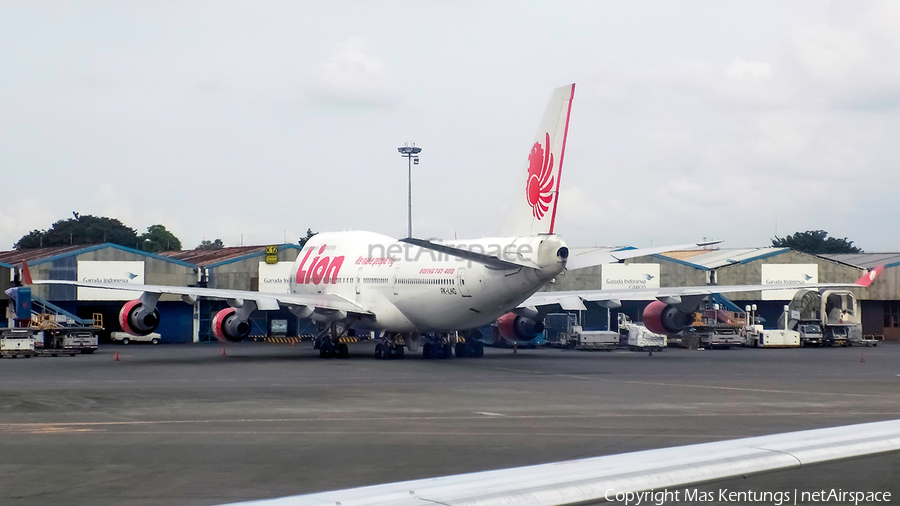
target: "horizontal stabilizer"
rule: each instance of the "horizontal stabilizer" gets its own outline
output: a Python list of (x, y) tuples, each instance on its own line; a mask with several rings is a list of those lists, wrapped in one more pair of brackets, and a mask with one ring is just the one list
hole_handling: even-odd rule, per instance
[(568, 258), (567, 267), (568, 270), (579, 269), (609, 263), (616, 263), (627, 259), (675, 251), (688, 250), (707, 247), (718, 244), (722, 241), (707, 241), (703, 242), (658, 247), (644, 248), (596, 249), (591, 250), (581, 253), (574, 253)]
[(523, 267), (532, 268), (537, 268), (535, 264), (518, 261), (512, 261), (501, 259), (498, 257), (451, 246), (431, 242), (426, 240), (413, 238), (404, 238), (399, 241), (462, 259), (482, 264), (495, 269), (518, 269)]

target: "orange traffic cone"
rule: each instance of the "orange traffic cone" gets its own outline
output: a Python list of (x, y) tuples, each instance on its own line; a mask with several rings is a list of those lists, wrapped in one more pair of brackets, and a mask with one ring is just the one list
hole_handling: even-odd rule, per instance
[(864, 363), (866, 362), (864, 354), (861, 354), (860, 357), (860, 363)]
[(223, 347), (222, 350), (222, 356), (227, 356), (226, 353), (225, 347)]
[(119, 357), (119, 353), (117, 351), (115, 354), (114, 361), (120, 361)]
[(514, 343), (514, 345), (513, 354), (517, 354), (517, 343)]

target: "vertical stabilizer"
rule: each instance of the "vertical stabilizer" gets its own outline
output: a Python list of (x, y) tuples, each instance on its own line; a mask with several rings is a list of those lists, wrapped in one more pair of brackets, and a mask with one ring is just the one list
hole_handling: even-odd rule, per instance
[(525, 167), (515, 184), (517, 188), (509, 208), (505, 226), (502, 232), (503, 236), (529, 236), (554, 233), (561, 175), (572, 100), (574, 96), (575, 83), (554, 90), (529, 153), (524, 157)]

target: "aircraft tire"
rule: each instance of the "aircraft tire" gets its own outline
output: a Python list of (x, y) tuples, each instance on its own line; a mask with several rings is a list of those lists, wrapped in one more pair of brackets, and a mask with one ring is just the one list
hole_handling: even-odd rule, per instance
[(452, 357), (453, 355), (453, 348), (451, 344), (447, 343), (442, 346), (442, 350), (441, 357), (443, 359), (447, 359)]
[(320, 353), (320, 358), (331, 359), (329, 358), (334, 358), (335, 354), (335, 350), (333, 344), (329, 342), (323, 342), (319, 349)]
[(425, 343), (423, 346), (423, 358), (426, 359), (432, 359), (433, 357), (432, 348), (432, 344), (430, 343)]
[(475, 343), (475, 347), (474, 351), (473, 356), (477, 358), (480, 358), (484, 356), (484, 346), (480, 343)]
[(471, 356), (470, 351), (465, 343), (457, 343), (455, 347), (455, 354), (457, 358), (465, 358)]
[(395, 358), (399, 359), (403, 359), (405, 354), (405, 350), (403, 346), (402, 345), (398, 345), (394, 347), (394, 354)]
[(337, 348), (337, 352), (336, 354), (337, 358), (341, 358), (344, 359), (349, 358), (349, 349), (346, 343), (340, 343)]

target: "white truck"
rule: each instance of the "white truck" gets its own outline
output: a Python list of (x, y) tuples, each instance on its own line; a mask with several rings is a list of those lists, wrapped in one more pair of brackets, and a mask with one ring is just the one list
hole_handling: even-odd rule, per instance
[(157, 333), (151, 333), (144, 336), (137, 336), (122, 332), (111, 332), (110, 337), (113, 342), (117, 342), (126, 345), (139, 342), (147, 343), (155, 345), (160, 343), (161, 335)]
[(35, 355), (35, 330), (28, 328), (6, 328), (0, 330), (0, 356), (14, 358), (22, 357), (29, 358)]
[(802, 323), (798, 325), (798, 329), (800, 340), (800, 346), (822, 346), (824, 337), (820, 326), (816, 323)]

